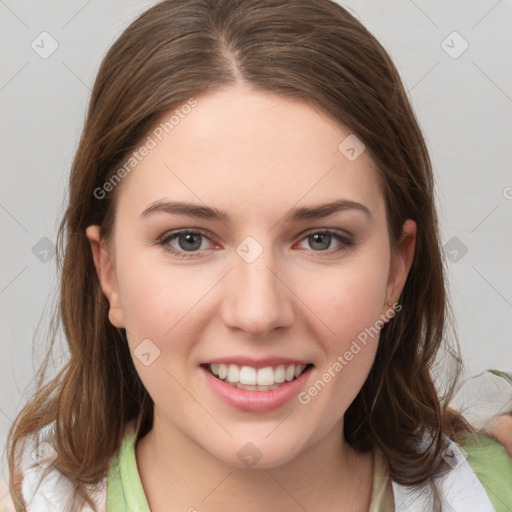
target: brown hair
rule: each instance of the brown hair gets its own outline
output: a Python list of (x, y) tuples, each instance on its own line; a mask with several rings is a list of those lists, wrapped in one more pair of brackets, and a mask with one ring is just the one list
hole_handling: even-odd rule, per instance
[[(86, 121), (70, 174), (69, 202), (58, 232), (57, 262), (60, 275), (60, 304), (52, 323), (52, 349), (57, 325), (60, 320), (71, 352), (68, 363), (50, 382), (43, 386), (48, 356), (39, 370), (36, 395), (20, 412), (8, 435), (8, 455), (11, 486), (17, 481), (16, 446), (26, 436), (55, 421), (54, 447), (60, 456), (52, 465), (75, 484), (75, 494), (92, 504), (83, 485), (98, 482), (107, 474), (111, 458), (118, 452), (127, 422), (135, 419), (137, 440), (151, 430), (153, 404), (133, 365), (124, 329), (116, 329), (108, 320), (108, 302), (99, 285), (85, 228), (94, 224), (101, 225), (101, 234), (107, 241), (115, 221), (114, 192), (99, 200), (93, 191), (106, 183), (164, 113), (187, 102), (190, 98), (238, 82), (309, 103), (357, 135), (376, 164), (386, 203), (390, 242), (395, 250), (406, 219), (413, 219), (418, 227), (415, 257), (400, 299), (402, 311), (382, 327), (377, 355), (368, 378), (345, 414), (344, 435), (356, 450), (366, 451), (377, 445), (386, 453), (392, 479), (404, 485), (433, 484), (433, 477), (443, 471), (444, 435), (460, 441), (473, 430), (461, 416), (447, 407), (461, 369), (457, 336), (446, 347), (454, 366), (443, 396), (437, 392), (431, 372), (441, 344), (448, 343), (447, 326), (455, 332), (445, 284), (445, 272), (434, 199), (434, 180), (427, 148), (397, 71), (386, 51), (361, 23), (340, 6), (329, 0), (164, 0), (146, 11), (125, 30), (106, 54), (94, 84)], [(21, 490), (18, 484), (12, 492), (21, 509)]]

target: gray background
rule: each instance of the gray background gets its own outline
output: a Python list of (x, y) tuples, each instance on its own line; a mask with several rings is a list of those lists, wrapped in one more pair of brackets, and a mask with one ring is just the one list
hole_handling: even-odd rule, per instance
[[(512, 179), (510, 167), (512, 89), (511, 84), (511, 0), (430, 2), (417, 0), (374, 1), (341, 1), (377, 38), (390, 54), (401, 74), (430, 149), (437, 182), (437, 195), (443, 242), (449, 262), (449, 284), (468, 377), (492, 367), (512, 372), (511, 314), (512, 302), (511, 233)], [(5, 437), (15, 415), (32, 392), (35, 373), (48, 346), (45, 337), (51, 303), (56, 289), (55, 259), (51, 253), (63, 207), (66, 181), (82, 127), (92, 83), (104, 53), (130, 21), (155, 2), (115, 1), (56, 1), (52, 2), (0, 0), (1, 29), (0, 122), (2, 147), (1, 158), (0, 221), (1, 236), (0, 299), (1, 306), (0, 437), (5, 465)], [(55, 368), (62, 364), (67, 353), (62, 338), (55, 353)], [(12, 510), (4, 498), (0, 488), (0, 510)], [(59, 44), (54, 53), (43, 59), (40, 53), (51, 50), (51, 45)]]

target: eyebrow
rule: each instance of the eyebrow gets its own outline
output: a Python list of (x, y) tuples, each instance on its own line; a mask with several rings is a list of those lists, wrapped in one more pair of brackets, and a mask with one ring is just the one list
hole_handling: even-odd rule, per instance
[[(166, 201), (158, 200), (151, 204), (144, 210), (140, 216), (142, 219), (146, 218), (155, 213), (160, 212), (185, 215), (198, 218), (216, 220), (227, 223), (229, 222), (229, 215), (224, 211), (211, 207), (185, 202)], [(355, 201), (341, 199), (335, 201), (313, 206), (295, 208), (288, 211), (285, 217), (285, 222), (296, 222), (301, 220), (316, 219), (320, 219), (341, 211), (354, 210), (363, 212), (372, 221), (372, 215), (368, 207)]]

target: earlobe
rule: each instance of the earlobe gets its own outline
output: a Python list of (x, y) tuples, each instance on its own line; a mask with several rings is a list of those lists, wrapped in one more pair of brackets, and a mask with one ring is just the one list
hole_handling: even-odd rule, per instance
[(120, 302), (114, 266), (107, 247), (100, 237), (100, 227), (96, 225), (92, 225), (86, 228), (85, 232), (90, 244), (97, 275), (101, 288), (109, 303), (109, 320), (115, 327), (124, 328), (124, 317)]

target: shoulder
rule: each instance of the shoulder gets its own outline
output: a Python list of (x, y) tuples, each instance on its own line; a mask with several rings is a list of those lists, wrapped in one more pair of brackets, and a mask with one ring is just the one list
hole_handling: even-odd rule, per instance
[[(448, 510), (455, 512), (510, 512), (512, 508), (512, 458), (507, 452), (502, 444), (483, 432), (466, 437), (460, 445), (451, 440), (447, 439), (447, 447), (443, 453), (443, 458), (450, 467), (449, 471), (436, 479), (437, 484), (443, 503), (449, 505)], [(392, 482), (396, 512), (423, 512), (433, 510), (433, 500), (428, 488), (413, 488)]]
[(498, 370), (490, 369), (465, 380), (461, 384), (451, 402), (450, 406), (460, 412), (466, 419), (470, 423), (478, 430), (482, 430), (486, 428), (493, 419), (504, 413), (512, 413), (512, 375), (503, 372)]
[[(57, 510), (70, 510), (74, 488), (72, 482), (56, 469), (52, 465), (58, 456), (52, 445), (55, 424), (51, 423), (40, 430), (37, 434), (27, 441), (23, 452), (21, 465), (22, 471), (22, 496), (28, 512), (53, 512)], [(106, 479), (98, 485), (89, 489), (90, 495), (100, 511), (104, 511), (106, 496)], [(81, 510), (85, 512), (92, 512), (91, 507), (86, 504)]]
[(461, 442), (463, 453), (469, 465), (475, 473), (488, 495), (496, 510), (510, 512), (512, 508), (512, 375), (495, 369), (491, 369), (474, 376), (462, 383), (455, 398), (453, 404), (478, 431), (477, 435), (469, 436)]
[(504, 446), (499, 442), (488, 435), (481, 433), (479, 435), (468, 438), (462, 443), (463, 454), (485, 490), (496, 511), (499, 512), (503, 511), (508, 512), (512, 509), (512, 457), (507, 452)]

